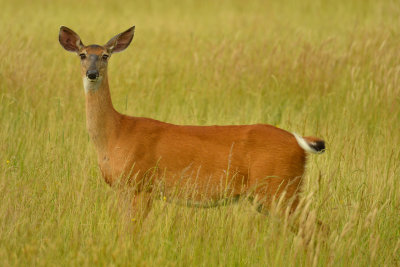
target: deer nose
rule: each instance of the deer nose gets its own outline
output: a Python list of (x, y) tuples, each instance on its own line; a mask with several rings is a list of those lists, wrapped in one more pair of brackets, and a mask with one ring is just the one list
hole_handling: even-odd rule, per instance
[(87, 77), (92, 80), (96, 79), (99, 75), (99, 72), (96, 70), (88, 70), (86, 74)]

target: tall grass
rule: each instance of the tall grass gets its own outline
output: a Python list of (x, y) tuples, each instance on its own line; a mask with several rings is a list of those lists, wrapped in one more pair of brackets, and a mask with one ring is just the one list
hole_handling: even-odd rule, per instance
[[(396, 1), (307, 1), (128, 1), (1, 1), (0, 40), (0, 265), (68, 265), (212, 266), (361, 265), (400, 265), (400, 58), (400, 7)], [(288, 230), (283, 221), (255, 213), (247, 203), (212, 209), (183, 208), (158, 201), (140, 229), (126, 220), (116, 202), (117, 193), (102, 180), (97, 166), (96, 155), (85, 128), (85, 111), (78, 57), (61, 49), (57, 39), (60, 24), (78, 31), (85, 44), (105, 43), (109, 38), (135, 24), (137, 31), (131, 48), (111, 58), (109, 70), (111, 92), (116, 109), (130, 115), (150, 117), (172, 123), (201, 125), (266, 123), (303, 134), (319, 136), (326, 140), (328, 149), (324, 155), (309, 157), (306, 183), (303, 191), (307, 211), (330, 227), (329, 237), (314, 236), (307, 248), (300, 235)]]

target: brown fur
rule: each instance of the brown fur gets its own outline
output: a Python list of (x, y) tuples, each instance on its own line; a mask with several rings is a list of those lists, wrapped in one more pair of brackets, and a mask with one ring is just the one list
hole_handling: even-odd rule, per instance
[[(139, 198), (147, 192), (159, 191), (168, 197), (172, 195), (179, 199), (201, 202), (214, 202), (222, 199), (243, 196), (254, 198), (261, 205), (267, 208), (274, 198), (279, 198), (283, 193), (292, 210), (296, 208), (298, 201), (298, 192), (301, 187), (306, 159), (305, 151), (299, 146), (293, 134), (273, 126), (264, 124), (229, 126), (184, 126), (171, 124), (147, 118), (125, 116), (116, 111), (111, 103), (107, 72), (107, 61), (101, 60), (101, 55), (112, 52), (109, 47), (85, 46), (76, 48), (76, 53), (94, 54), (99, 56), (98, 69), (103, 79), (98, 90), (86, 92), (86, 106), (87, 128), (98, 153), (98, 161), (103, 177), (109, 185), (129, 184), (136, 187), (133, 194), (137, 196), (133, 203), (140, 202)], [(123, 37), (126, 47), (130, 43), (129, 29)], [(82, 74), (86, 75), (87, 63), (82, 60)], [(62, 27), (59, 41), (63, 44), (62, 37), (65, 33)], [(118, 35), (107, 44), (118, 42)], [(308, 137), (307, 141), (321, 140), (317, 138)], [(176, 188), (185, 189), (177, 194)], [(67, 47), (71, 49), (70, 42)]]

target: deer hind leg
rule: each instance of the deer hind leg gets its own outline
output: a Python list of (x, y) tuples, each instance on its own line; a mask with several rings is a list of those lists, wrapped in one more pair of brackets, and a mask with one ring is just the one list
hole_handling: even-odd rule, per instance
[(299, 203), (299, 195), (301, 187), (302, 181), (302, 176), (293, 177), (291, 178), (287, 177), (283, 178), (275, 176), (271, 176), (266, 178), (263, 184), (258, 184), (253, 191), (250, 198), (255, 206), (258, 212), (263, 213), (268, 213), (272, 208), (275, 213), (276, 211), (282, 215), (284, 215), (288, 209), (289, 215), (293, 214), (297, 207)]
[(307, 204), (305, 202), (305, 206), (299, 207), (302, 182), (302, 176), (296, 176), (298, 177), (282, 179), (274, 177), (273, 180), (254, 190), (254, 197), (250, 198), (259, 213), (266, 214), (270, 211), (279, 218), (288, 220), (288, 225), (291, 231), (301, 237), (304, 245), (308, 246), (311, 240), (313, 234), (321, 233), (323, 237), (327, 237), (330, 234), (329, 227), (316, 218), (315, 211), (310, 211)]

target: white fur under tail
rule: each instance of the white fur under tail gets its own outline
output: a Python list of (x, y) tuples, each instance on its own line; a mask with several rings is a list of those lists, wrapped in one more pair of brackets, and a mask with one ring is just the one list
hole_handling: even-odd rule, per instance
[(309, 145), (305, 139), (299, 135), (295, 133), (293, 133), (293, 134), (296, 139), (296, 140), (301, 148), (302, 148), (306, 151), (312, 153), (319, 153), (319, 152)]

